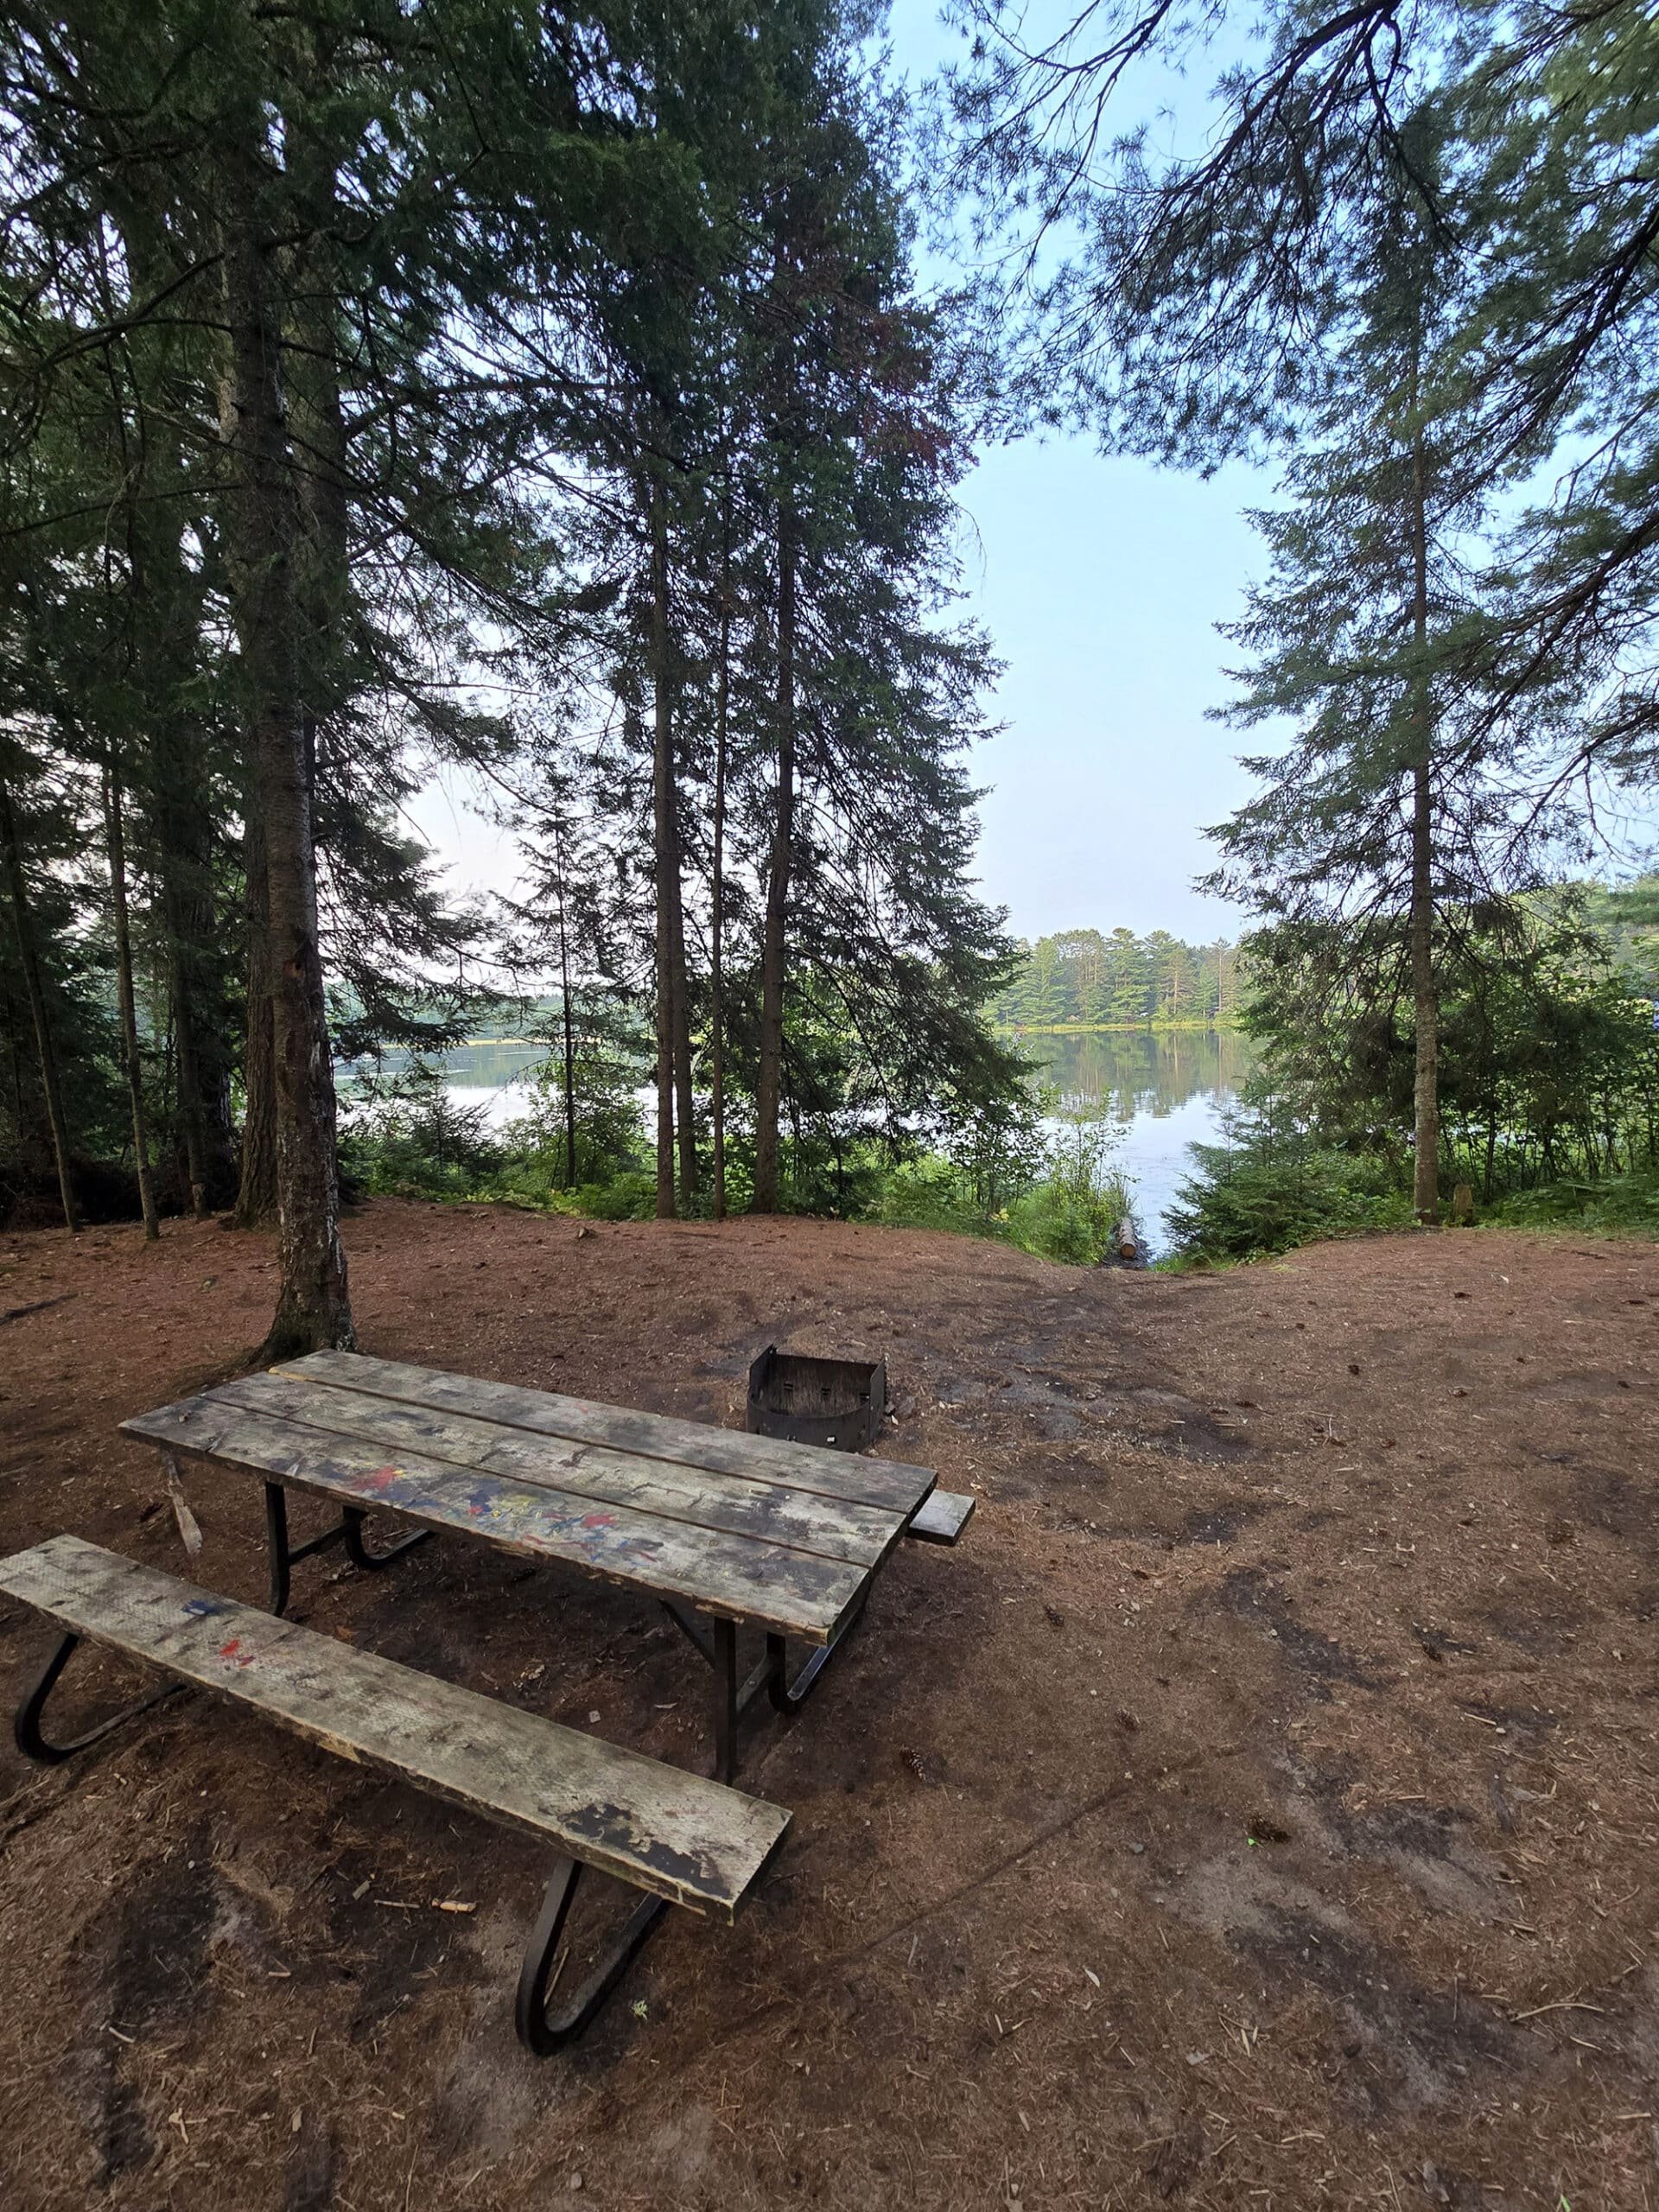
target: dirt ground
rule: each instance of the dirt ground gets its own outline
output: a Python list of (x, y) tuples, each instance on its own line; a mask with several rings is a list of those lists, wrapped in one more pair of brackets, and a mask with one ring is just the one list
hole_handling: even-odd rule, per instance
[[(205, 2212), (961, 2207), (1659, 2207), (1659, 1806), (1656, 1806), (1659, 1249), (1467, 1231), (1331, 1245), (1213, 1279), (1080, 1273), (966, 1240), (810, 1222), (604, 1225), (375, 1201), (346, 1230), (365, 1351), (734, 1424), (756, 1350), (886, 1351), (899, 1414), (887, 1447), (981, 1500), (959, 1548), (900, 1547), (857, 1634), (793, 1725), (759, 1724), (739, 1780), (796, 1814), (782, 1856), (733, 1930), (672, 1913), (575, 2054), (537, 2064), (512, 2037), (511, 1992), (545, 1866), (535, 1848), (200, 1697), (182, 1701), (50, 1773), (0, 1759), (0, 2201), (12, 2212), (88, 2207)], [(170, 1224), (157, 1250), (126, 1230), (0, 1237), (0, 1310), (60, 1300), (0, 1325), (0, 1548), (66, 1529), (185, 1572), (157, 1462), (115, 1423), (245, 1363), (273, 1300), (270, 1247), (211, 1225)], [(296, 1617), (499, 1696), (689, 1765), (709, 1758), (707, 1675), (662, 1617), (621, 1592), (447, 1541), (370, 1580), (326, 1554), (296, 1569)], [(207, 1541), (194, 1578), (251, 1599), (263, 1589), (258, 1492), (247, 1480), (188, 1478)], [(0, 1682), (21, 1682), (49, 1648), (39, 1619), (0, 1599)], [(132, 1680), (94, 1661), (76, 1679), (84, 1711)], [(624, 1894), (595, 1884), (594, 1927)]]

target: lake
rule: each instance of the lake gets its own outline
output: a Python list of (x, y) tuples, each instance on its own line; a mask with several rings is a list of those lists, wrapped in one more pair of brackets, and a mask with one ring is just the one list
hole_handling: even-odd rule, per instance
[[(1222, 1112), (1236, 1094), (1249, 1065), (1249, 1046), (1230, 1033), (1141, 1031), (1072, 1035), (1027, 1035), (1019, 1041), (1069, 1105), (1099, 1114), (1117, 1132), (1113, 1158), (1133, 1188), (1136, 1213), (1149, 1256), (1159, 1257), (1167, 1248), (1162, 1217), (1188, 1169), (1187, 1146), (1215, 1137)], [(501, 1041), (469, 1044), (448, 1053), (442, 1063), (450, 1095), (459, 1105), (484, 1108), (488, 1126), (498, 1127), (524, 1110), (530, 1072), (546, 1058), (546, 1048)]]
[(1068, 1106), (1098, 1115), (1118, 1133), (1112, 1157), (1132, 1188), (1136, 1215), (1148, 1256), (1157, 1259), (1169, 1249), (1162, 1217), (1190, 1168), (1187, 1146), (1216, 1139), (1225, 1107), (1236, 1097), (1251, 1064), (1248, 1041), (1230, 1032), (1135, 1030), (1069, 1035), (1027, 1035), (1019, 1040)]

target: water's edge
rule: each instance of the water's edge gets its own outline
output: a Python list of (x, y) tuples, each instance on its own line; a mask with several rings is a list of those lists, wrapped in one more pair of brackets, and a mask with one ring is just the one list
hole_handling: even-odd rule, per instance
[[(1250, 1064), (1249, 1044), (1232, 1031), (1148, 1028), (1024, 1033), (1019, 1040), (1068, 1109), (1097, 1115), (1117, 1133), (1112, 1157), (1133, 1188), (1137, 1217), (1149, 1257), (1160, 1257), (1168, 1248), (1163, 1217), (1190, 1166), (1187, 1147), (1215, 1138), (1224, 1107), (1235, 1097)], [(528, 1075), (546, 1060), (546, 1047), (493, 1039), (459, 1047), (436, 1063), (456, 1103), (486, 1107), (488, 1124), (499, 1127), (524, 1110), (529, 1096)], [(342, 1089), (349, 1096), (351, 1069), (339, 1071)], [(388, 1055), (385, 1073), (395, 1072), (395, 1056)]]

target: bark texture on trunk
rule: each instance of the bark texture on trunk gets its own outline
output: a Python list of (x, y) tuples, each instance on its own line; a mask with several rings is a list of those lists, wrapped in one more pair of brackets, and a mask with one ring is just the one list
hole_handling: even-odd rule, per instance
[(200, 1061), (196, 1033), (196, 1007), (183, 925), (183, 905), (174, 874), (165, 857), (162, 863), (162, 900), (168, 935), (168, 983), (176, 1063), (179, 1125), (183, 1144), (186, 1178), (193, 1213), (200, 1219), (211, 1211), (207, 1126)]
[(653, 792), (653, 848), (655, 883), (656, 1089), (656, 1216), (670, 1219), (676, 1215), (674, 1099), (676, 998), (672, 913), (679, 900), (669, 654), (666, 505), (661, 486), (653, 474), (648, 493), (652, 539), (652, 637), (654, 698)]
[[(1424, 671), (1419, 669), (1414, 716), (1418, 753), (1413, 766), (1409, 938), (1415, 1043), (1414, 1090), (1414, 1210), (1419, 1220), (1430, 1225), (1439, 1221), (1438, 993), (1433, 963), (1433, 818), (1432, 707)], [(1414, 429), (1412, 485), (1412, 542), (1414, 572), (1413, 634), (1420, 656), (1426, 651), (1427, 632), (1427, 542), (1426, 464), (1421, 426)]]
[(1419, 1219), (1431, 1224), (1439, 1219), (1438, 995), (1433, 957), (1432, 817), (1431, 779), (1427, 766), (1420, 763), (1414, 770), (1411, 906), (1409, 926), (1411, 970), (1415, 1031), (1414, 1089), (1414, 1209)]
[(244, 840), (246, 953), (246, 1026), (244, 1075), (245, 1103), (234, 1226), (243, 1230), (260, 1228), (275, 1220), (277, 1210), (276, 1099), (274, 1054), (270, 941), (263, 816), (256, 784), (250, 784)]
[(54, 1049), (34, 930), (16, 815), (9, 788), (0, 780), (0, 834), (22, 969), (35, 1037), (38, 1065), (66, 1225), (73, 1235), (79, 1233), (79, 1223), (70, 1165), (68, 1139)]
[(574, 1083), (575, 1077), (574, 1018), (571, 997), (568, 906), (568, 884), (563, 823), (558, 815), (554, 816), (553, 830), (559, 906), (558, 927), (560, 956), (563, 1096), (566, 1144), (565, 1188), (573, 1188), (576, 1182), (577, 1126)]
[(136, 1173), (146, 1240), (159, 1238), (159, 1222), (151, 1174), (149, 1131), (143, 1087), (142, 1065), (137, 1025), (126, 871), (123, 797), (118, 773), (113, 765), (105, 770), (104, 796), (117, 976), (118, 1009), (123, 1071), (128, 1091)]
[(796, 544), (793, 516), (785, 502), (779, 517), (779, 545), (777, 741), (778, 769), (773, 836), (764, 923), (762, 957), (762, 989), (756, 1102), (756, 1144), (753, 1211), (774, 1213), (779, 1198), (779, 1127), (781, 1091), (785, 942), (793, 835), (795, 763), (795, 696), (794, 689)]
[[(142, 452), (125, 518), (132, 602), (143, 627), (133, 645), (147, 710), (144, 725), (155, 874), (164, 929), (168, 997), (177, 1077), (174, 1149), (182, 1154), (182, 1180), (197, 1217), (232, 1199), (236, 1185), (235, 1147), (230, 1112), (230, 1023), (214, 926), (213, 837), (203, 728), (194, 702), (203, 596), (185, 558), (183, 534), (194, 493), (185, 463), (180, 424), (193, 403), (178, 381), (168, 340), (159, 331), (138, 331), (130, 342), (143, 361), (138, 372), (162, 398), (145, 411)], [(111, 212), (136, 294), (158, 295), (181, 273), (162, 238), (130, 201)]]
[(728, 557), (723, 557), (721, 592), (713, 798), (710, 941), (710, 1106), (712, 1154), (712, 1215), (716, 1221), (726, 1218), (723, 955), (723, 880), (729, 677), (730, 605)]
[(684, 1210), (695, 1206), (699, 1185), (690, 1020), (690, 989), (686, 960), (680, 842), (677, 819), (674, 824), (672, 892), (670, 914), (673, 970), (673, 1041), (680, 1205)]
[(346, 1264), (339, 1235), (334, 1092), (317, 932), (316, 883), (301, 673), (296, 495), (287, 444), (279, 327), (273, 296), (270, 245), (258, 214), (258, 174), (251, 154), (226, 162), (219, 180), (224, 221), (224, 296), (231, 355), (224, 429), (238, 480), (226, 510), (236, 618), (245, 678), (251, 780), (264, 841), (264, 893), (275, 1118), (280, 1286), (277, 1307), (262, 1357), (274, 1359), (321, 1347), (350, 1348), (354, 1343)]

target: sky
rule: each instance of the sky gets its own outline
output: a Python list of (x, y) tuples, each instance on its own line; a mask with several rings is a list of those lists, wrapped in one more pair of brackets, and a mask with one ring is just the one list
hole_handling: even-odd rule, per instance
[(1240, 803), (1250, 783), (1234, 759), (1241, 740), (1205, 716), (1228, 693), (1216, 623), (1236, 613), (1258, 548), (1239, 510), (1265, 488), (1239, 469), (1205, 483), (1125, 458), (1103, 459), (1079, 438), (1002, 448), (986, 456), (962, 493), (981, 544), (963, 581), (972, 588), (965, 608), (988, 627), (1006, 667), (994, 704), (1005, 729), (980, 753), (976, 774), (986, 786), (979, 858), (982, 895), (1009, 911), (1011, 927), (1027, 938), (1066, 927), (1163, 929), (1192, 939), (1236, 932), (1238, 912), (1191, 888), (1214, 856), (1202, 833)]
[[(1026, 938), (1070, 927), (1163, 929), (1194, 940), (1236, 934), (1243, 916), (1192, 888), (1213, 858), (1202, 830), (1230, 813), (1250, 787), (1235, 757), (1245, 740), (1205, 716), (1227, 696), (1227, 647), (1214, 626), (1241, 612), (1245, 582), (1262, 565), (1257, 541), (1240, 510), (1267, 499), (1269, 479), (1236, 467), (1205, 482), (1124, 457), (1102, 457), (1084, 438), (1027, 440), (987, 452), (958, 493), (969, 520), (963, 613), (985, 626), (1006, 668), (991, 709), (1004, 730), (977, 753), (971, 772), (987, 793), (981, 804), (980, 891)], [(467, 807), (464, 791), (450, 785), (427, 791), (412, 809), (417, 827), (449, 865), (452, 889), (505, 890), (516, 873), (511, 846)], [(938, 0), (893, 0), (889, 32), (895, 67), (918, 81), (957, 48), (938, 22)]]
[[(1235, 759), (1242, 740), (1206, 715), (1227, 698), (1226, 647), (1215, 626), (1238, 614), (1261, 551), (1242, 510), (1267, 500), (1270, 480), (1241, 467), (1204, 481), (1125, 456), (1103, 456), (1085, 436), (1025, 440), (988, 452), (959, 494), (980, 542), (965, 575), (969, 612), (988, 628), (1007, 667), (994, 706), (1005, 731), (982, 751), (976, 775), (986, 790), (979, 857), (982, 895), (1008, 911), (1012, 928), (1027, 938), (1070, 927), (1164, 929), (1195, 940), (1237, 933), (1242, 914), (1192, 887), (1215, 857), (1202, 832), (1236, 807), (1251, 786)], [(1207, 115), (1206, 91), (1221, 63), (1211, 54), (1185, 81), (1158, 67), (1122, 92), (1121, 126), (1145, 119), (1164, 148)], [(939, 0), (892, 0), (887, 31), (894, 67), (915, 84), (963, 52), (961, 37), (940, 23)], [(1033, 43), (1077, 12), (1063, 0), (1033, 0), (1021, 26)]]

